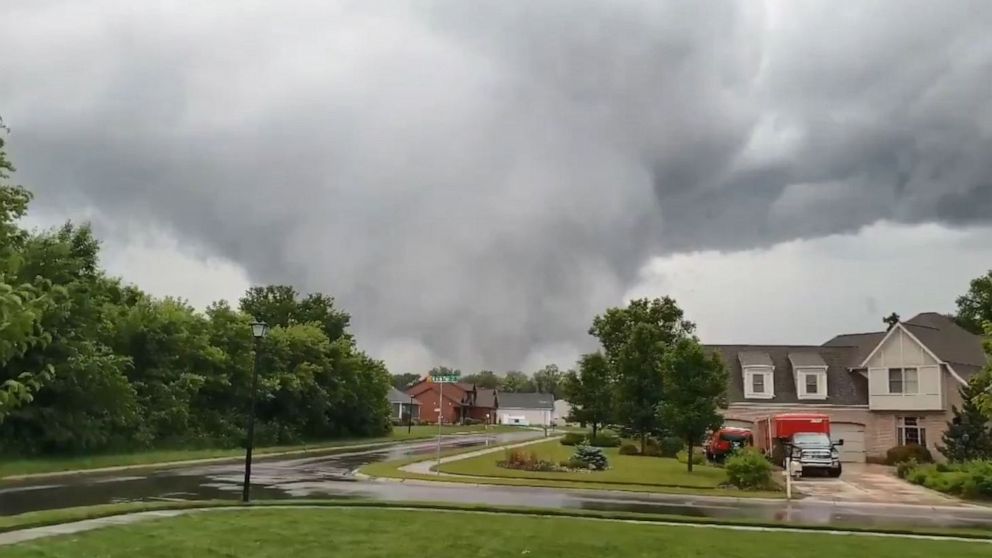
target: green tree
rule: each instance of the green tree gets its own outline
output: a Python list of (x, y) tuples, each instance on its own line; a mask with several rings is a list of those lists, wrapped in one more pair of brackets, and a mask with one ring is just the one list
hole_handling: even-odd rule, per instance
[(404, 373), (400, 374), (395, 374), (391, 376), (391, 384), (396, 390), (405, 391), (409, 386), (409, 385), (417, 381), (421, 378), (421, 374), (411, 373)]
[(263, 287), (251, 287), (240, 301), (240, 309), (248, 315), (265, 322), (271, 327), (278, 326), (288, 326), (294, 324), (317, 323), (331, 342), (347, 334), (346, 330), (350, 322), (350, 315), (335, 308), (333, 298), (320, 293), (312, 293), (302, 297), (292, 286), (282, 285), (271, 285)]
[(611, 417), (612, 407), (612, 393), (613, 387), (610, 379), (611, 375), (608, 362), (600, 352), (583, 355), (578, 364), (578, 372), (570, 371), (565, 377), (562, 383), (564, 397), (572, 407), (571, 414), (571, 419), (591, 426), (593, 437), (597, 434), (599, 427), (607, 424)]
[(992, 269), (985, 274), (972, 280), (968, 292), (956, 299), (957, 313), (954, 320), (961, 326), (971, 332), (979, 335), (983, 333), (983, 323), (992, 321)]
[(692, 334), (695, 325), (685, 319), (682, 311), (673, 299), (666, 297), (659, 299), (634, 299), (625, 308), (610, 308), (602, 315), (595, 317), (590, 332), (600, 340), (614, 380), (614, 417), (622, 427), (639, 437), (642, 453), (645, 449), (647, 436), (658, 431), (661, 426), (657, 410), (664, 397), (662, 365), (667, 354), (677, 341)]
[(992, 383), (987, 375), (975, 375), (967, 384), (959, 388), (963, 407), (952, 406), (953, 419), (947, 423), (947, 428), (942, 437), (943, 447), (937, 448), (949, 461), (956, 462), (992, 458), (992, 430), (989, 425), (989, 420), (980, 407), (979, 397), (986, 393), (992, 387)]
[[(719, 409), (727, 406), (726, 391), (728, 372), (717, 354), (707, 355), (703, 348), (695, 338), (687, 337), (677, 342), (667, 354), (663, 363), (666, 390), (664, 399), (659, 407), (659, 414), (666, 428), (673, 434), (682, 438), (686, 443), (688, 455), (692, 455), (694, 447), (701, 443), (707, 432), (720, 427), (723, 419)], [(693, 461), (690, 457), (687, 461), (688, 472), (693, 472)]]
[[(985, 369), (980, 373), (983, 382), (992, 385), (992, 321), (986, 321), (984, 325), (984, 330), (986, 337), (983, 345), (987, 358), (987, 363)], [(981, 394), (976, 396), (977, 404), (979, 408), (989, 420), (992, 420), (992, 388), (988, 388)]]
[(500, 390), (505, 392), (516, 393), (529, 393), (535, 391), (534, 381), (524, 373), (519, 371), (509, 371), (502, 377), (500, 385)]
[(488, 370), (483, 370), (477, 373), (463, 376), (461, 380), (462, 382), (472, 384), (479, 388), (490, 389), (497, 389), (500, 385), (500, 377), (495, 374), (495, 372)]
[(563, 379), (563, 375), (556, 364), (549, 364), (544, 367), (533, 374), (533, 381), (536, 391), (543, 393), (549, 393), (556, 396), (560, 394), (560, 385)]
[[(36, 369), (24, 369), (10, 361), (23, 355), (29, 348), (43, 346), (51, 341), (51, 334), (40, 329), (41, 316), (52, 308), (55, 301), (44, 293), (50, 285), (44, 283), (38, 288), (23, 279), (19, 274), (23, 260), (21, 252), (28, 237), (27, 233), (17, 225), (17, 221), (26, 215), (31, 196), (25, 188), (4, 184), (14, 169), (4, 150), (5, 138), (0, 134), (0, 424), (12, 410), (31, 401), (35, 394), (51, 376), (51, 367)], [(0, 120), (0, 132), (4, 129)]]

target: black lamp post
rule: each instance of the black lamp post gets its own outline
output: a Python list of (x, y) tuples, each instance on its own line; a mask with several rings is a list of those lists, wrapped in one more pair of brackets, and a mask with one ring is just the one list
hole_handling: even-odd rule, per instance
[[(415, 400), (413, 395), (410, 395), (410, 406), (408, 410), (408, 415), (407, 419), (408, 425), (408, 434), (410, 434), (412, 430), (412, 422), (413, 418), (412, 415), (412, 411), (414, 407), (414, 402)], [(419, 379), (409, 382), (406, 387), (408, 389), (419, 383)]]
[(258, 361), (260, 341), (266, 336), (268, 330), (268, 326), (265, 322), (255, 321), (251, 323), (252, 334), (254, 339), (254, 355), (253, 372), (249, 412), (248, 416), (244, 484), (243, 482), (242, 502), (247, 503), (250, 499), (250, 484), (254, 431), (255, 408), (258, 376)]

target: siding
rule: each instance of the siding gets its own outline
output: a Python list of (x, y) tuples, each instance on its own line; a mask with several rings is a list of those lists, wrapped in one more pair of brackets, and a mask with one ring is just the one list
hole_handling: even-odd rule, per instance
[[(898, 327), (888, 337), (875, 353), (868, 361), (869, 389), (869, 406), (872, 410), (889, 411), (936, 411), (944, 409), (943, 383), (941, 366), (924, 348)], [(888, 374), (889, 368), (904, 368), (913, 367), (917, 369), (918, 379), (918, 394), (889, 394)]]

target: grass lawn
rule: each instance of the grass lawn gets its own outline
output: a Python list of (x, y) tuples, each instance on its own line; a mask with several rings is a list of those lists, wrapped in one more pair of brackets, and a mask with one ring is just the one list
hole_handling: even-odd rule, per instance
[[(480, 473), (457, 473), (465, 476), (441, 476), (434, 474), (420, 474), (399, 470), (406, 465), (426, 459), (423, 455), (364, 465), (358, 471), (372, 477), (509, 486), (546, 487), (570, 489), (616, 490), (620, 491), (680, 494), (699, 494), (712, 496), (784, 498), (784, 493), (769, 491), (744, 491), (716, 487), (723, 481), (723, 471), (712, 467), (707, 467), (710, 471), (707, 477), (691, 481), (699, 484), (683, 486), (645, 483), (644, 479), (620, 474), (623, 479), (633, 478), (619, 482), (612, 480), (598, 481), (599, 475), (607, 473), (534, 473), (496, 468), (494, 462), (503, 459), (504, 451), (497, 451), (490, 454), (442, 465), (442, 471), (446, 472), (461, 464), (477, 460), (484, 463), (493, 463), (492, 468), (508, 473), (522, 473), (522, 476), (486, 476), (482, 478), (472, 476)], [(685, 466), (673, 459), (645, 458), (634, 456), (617, 456), (626, 459), (642, 460), (648, 464), (634, 463), (634, 467), (661, 466), (673, 476), (686, 475)], [(564, 451), (566, 458), (574, 450), (555, 441), (550, 441), (523, 447), (528, 451), (532, 448), (549, 448), (554, 444), (558, 448), (549, 451)], [(479, 447), (464, 449), (452, 449), (442, 452), (442, 456), (478, 451)], [(714, 482), (713, 469), (720, 473), (720, 479)], [(703, 467), (696, 466), (692, 475), (699, 474)], [(649, 473), (657, 480), (658, 473)], [(613, 456), (608, 454), (613, 465)], [(542, 475), (536, 477), (525, 475)]]
[[(173, 449), (58, 457), (46, 457), (19, 459), (0, 459), (0, 479), (8, 476), (73, 471), (124, 466), (149, 465), (205, 459), (236, 458), (244, 455), (244, 448), (225, 448), (221, 449)], [(392, 436), (372, 438), (342, 439), (287, 446), (255, 447), (255, 455), (286, 453), (309, 453), (355, 445), (378, 444), (437, 437), (437, 426), (412, 426), (410, 433), (405, 426), (394, 426)], [(482, 425), (464, 426), (453, 425), (443, 427), (442, 431), (444, 435), (481, 432), (498, 433), (520, 431), (519, 427), (501, 426), (492, 426), (486, 431)]]
[(455, 512), (388, 510), (348, 508), (344, 509), (264, 509), (205, 512), (177, 518), (164, 519), (17, 544), (3, 549), (4, 558), (54, 558), (83, 556), (156, 558), (178, 556), (236, 556), (240, 558), (293, 556), (297, 558), (324, 556), (420, 558), (428, 548), (432, 554), (485, 557), (522, 556), (567, 556), (571, 558), (601, 558), (605, 556), (664, 556), (674, 558), (717, 556), (724, 558), (765, 558), (770, 554), (816, 558), (869, 555), (876, 558), (988, 557), (989, 543), (916, 540), (813, 533), (749, 532), (706, 527), (648, 525), (575, 518), (553, 518)]
[[(497, 462), (505, 459), (505, 451), (497, 452), (441, 465), (441, 472), (454, 474), (511, 478), (523, 478), (585, 482), (670, 486), (690, 488), (715, 488), (726, 481), (725, 471), (718, 467), (695, 465), (693, 473), (688, 473), (685, 464), (671, 458), (662, 458), (620, 455), (617, 448), (603, 448), (612, 469), (606, 471), (565, 473), (557, 472), (534, 472), (498, 467)], [(557, 463), (568, 459), (575, 451), (575, 447), (563, 446), (557, 440), (528, 446), (521, 449), (528, 452), (536, 452), (541, 459)]]

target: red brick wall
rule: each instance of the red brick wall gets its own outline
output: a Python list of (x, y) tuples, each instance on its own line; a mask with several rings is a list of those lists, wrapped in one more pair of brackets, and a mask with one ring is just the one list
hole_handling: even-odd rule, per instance
[[(425, 423), (436, 424), (439, 416), (437, 411), (439, 399), (439, 384), (425, 383), (415, 386), (409, 390), (421, 404), (420, 421)], [(453, 424), (459, 421), (459, 404), (454, 401), (460, 401), (465, 394), (462, 390), (450, 384), (445, 384), (443, 390), (443, 401), (441, 414), (444, 424)]]
[(473, 407), (468, 410), (468, 417), (477, 420), (482, 421), (485, 423), (494, 423), (496, 410), (492, 408), (482, 407)]

